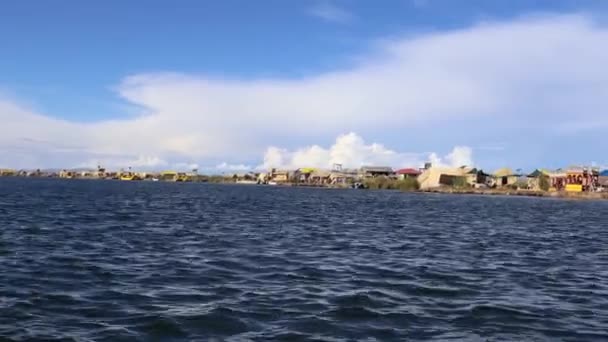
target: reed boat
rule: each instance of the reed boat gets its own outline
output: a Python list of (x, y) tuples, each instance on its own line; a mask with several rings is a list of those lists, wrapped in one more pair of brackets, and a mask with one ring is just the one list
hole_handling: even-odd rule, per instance
[(120, 180), (123, 181), (130, 181), (139, 180), (139, 178), (135, 173), (131, 172), (122, 172), (119, 177)]
[(178, 173), (176, 182), (187, 182), (191, 181), (191, 178), (185, 173)]

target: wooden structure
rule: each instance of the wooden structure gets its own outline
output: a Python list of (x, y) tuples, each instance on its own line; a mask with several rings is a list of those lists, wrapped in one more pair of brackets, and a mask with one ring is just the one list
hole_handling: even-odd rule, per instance
[(360, 170), (360, 174), (361, 178), (388, 177), (394, 175), (394, 170), (390, 167), (385, 167), (367, 166), (363, 166)]
[(590, 168), (582, 167), (575, 167), (567, 170), (566, 173), (566, 183), (565, 190), (568, 192), (591, 192), (596, 190), (599, 186), (599, 170)]

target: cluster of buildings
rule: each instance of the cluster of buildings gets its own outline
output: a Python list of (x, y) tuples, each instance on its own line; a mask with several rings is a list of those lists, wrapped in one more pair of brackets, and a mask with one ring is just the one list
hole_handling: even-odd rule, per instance
[[(379, 166), (365, 166), (358, 169), (343, 169), (338, 163), (330, 170), (326, 170), (314, 168), (302, 168), (294, 170), (282, 170), (272, 169), (268, 172), (264, 172), (255, 174), (256, 182), (260, 184), (273, 184), (288, 183), (316, 185), (344, 185), (348, 186), (362, 183), (366, 180), (375, 178), (402, 179), (410, 177), (418, 177), (421, 172), (417, 169), (405, 169), (395, 170), (391, 167)], [(252, 178), (250, 173), (249, 178)]]
[(421, 189), (430, 189), (445, 186), (452, 186), (458, 181), (472, 187), (479, 188), (507, 188), (519, 190), (585, 192), (604, 191), (608, 186), (608, 171), (602, 171), (598, 168), (573, 166), (566, 169), (551, 170), (545, 169), (537, 169), (530, 173), (515, 172), (508, 168), (502, 168), (490, 174), (478, 169), (464, 166), (457, 168), (441, 168), (431, 167), (423, 171), (418, 179)]
[(197, 169), (190, 172), (167, 171), (159, 172), (140, 172), (132, 171), (131, 169), (116, 171), (109, 171), (102, 167), (95, 169), (70, 170), (66, 169), (60, 170), (22, 170), (0, 169), (0, 176), (12, 176), (27, 177), (50, 178), (75, 179), (100, 179), (134, 181), (142, 180), (145, 181), (170, 181), (183, 182), (198, 181), (204, 176), (198, 175)]
[(239, 180), (250, 181), (254, 180), (260, 184), (273, 184), (290, 183), (320, 185), (345, 185), (362, 184), (371, 179), (384, 178), (394, 180), (415, 179), (418, 183), (421, 190), (428, 190), (449, 187), (489, 188), (496, 189), (504, 188), (520, 190), (584, 192), (603, 191), (608, 188), (608, 170), (601, 171), (597, 168), (583, 167), (573, 167), (555, 170), (537, 169), (530, 173), (515, 172), (508, 168), (503, 168), (491, 173), (487, 173), (480, 169), (466, 166), (456, 167), (438, 167), (428, 163), (422, 168), (407, 168), (395, 170), (389, 167), (365, 166), (359, 169), (343, 169), (338, 165), (331, 170), (323, 170), (312, 168), (302, 168), (295, 170), (281, 170), (273, 169), (266, 173), (239, 175), (235, 176)]
[(49, 177), (72, 179), (112, 179), (130, 181), (140, 180), (145, 181), (202, 182), (212, 181), (276, 185), (280, 184), (299, 185), (349, 187), (363, 187), (369, 180), (383, 180), (394, 181), (415, 179), (422, 191), (450, 187), (459, 187), (548, 191), (589, 192), (606, 191), (608, 187), (608, 170), (601, 171), (597, 168), (587, 167), (572, 167), (557, 170), (537, 169), (530, 173), (524, 173), (504, 167), (489, 174), (480, 169), (466, 166), (456, 167), (440, 167), (428, 163), (422, 168), (411, 168), (395, 169), (384, 166), (366, 166), (356, 169), (345, 169), (337, 163), (331, 170), (312, 168), (301, 168), (294, 170), (271, 169), (267, 172), (253, 172), (211, 177), (199, 175), (197, 170), (186, 172), (167, 171), (155, 173), (124, 170), (113, 172), (101, 167), (93, 170), (23, 171), (0, 169), (0, 176)]

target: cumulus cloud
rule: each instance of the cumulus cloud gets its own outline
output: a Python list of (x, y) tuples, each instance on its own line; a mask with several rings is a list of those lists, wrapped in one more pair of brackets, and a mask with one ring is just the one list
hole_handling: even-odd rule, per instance
[(353, 132), (346, 134), (340, 135), (330, 147), (326, 148), (316, 145), (305, 147), (291, 151), (276, 147), (269, 147), (264, 156), (264, 163), (257, 168), (263, 169), (278, 168), (286, 168), (293, 169), (305, 167), (311, 167), (329, 169), (335, 164), (339, 164), (346, 168), (357, 168), (367, 165), (377, 165), (396, 167), (421, 167), (425, 161), (431, 161), (437, 165), (447, 165), (452, 166), (473, 165), (472, 156), (473, 152), (470, 147), (462, 146), (457, 146), (444, 158), (445, 162), (434, 153), (429, 155), (422, 153), (398, 152), (377, 143), (366, 143), (363, 138)]
[(354, 15), (350, 12), (328, 1), (318, 3), (310, 9), (310, 14), (328, 22), (344, 23), (349, 22), (354, 19)]
[(465, 146), (455, 146), (452, 151), (443, 158), (439, 157), (436, 153), (431, 153), (428, 159), (434, 166), (446, 166), (451, 167), (470, 166), (474, 166), (473, 157), (473, 151), (471, 147)]
[[(299, 150), (295, 147), (311, 144), (351, 131), (384, 143), (401, 139), (424, 142), (426, 150), (446, 150), (456, 141), (475, 147), (484, 136), (513, 144), (513, 150), (519, 148), (517, 158), (527, 157), (536, 161), (540, 152), (558, 149), (564, 154), (576, 145), (560, 138), (568, 126), (568, 139), (600, 139), (604, 132), (592, 123), (605, 123), (605, 110), (608, 106), (608, 69), (604, 67), (608, 56), (608, 30), (586, 15), (561, 15), (526, 18), (507, 22), (487, 22), (463, 29), (422, 34), (383, 41), (351, 67), (299, 78), (276, 78), (247, 80), (210, 78), (205, 76), (168, 73), (137, 74), (126, 77), (117, 88), (118, 94), (131, 104), (142, 108), (141, 115), (90, 123), (78, 123), (54, 118), (0, 98), (0, 164), (17, 167), (69, 166), (100, 159), (132, 161), (144, 156), (143, 164), (164, 161), (168, 166), (183, 161), (212, 165), (223, 162), (239, 164), (266, 153), (264, 164), (279, 164), (344, 160), (348, 163), (381, 163), (399, 159), (390, 153), (399, 153), (376, 146), (377, 151), (371, 154), (369, 145), (343, 138), (358, 147), (351, 149), (362, 155), (323, 155), (328, 152), (319, 147)], [(577, 155), (599, 153), (596, 143), (589, 148), (576, 148)], [(428, 141), (437, 141), (435, 147), (427, 148)], [(521, 145), (534, 138), (534, 144)]]

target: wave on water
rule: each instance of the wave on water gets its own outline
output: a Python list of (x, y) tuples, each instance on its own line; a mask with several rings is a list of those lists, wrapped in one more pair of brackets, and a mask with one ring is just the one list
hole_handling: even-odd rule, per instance
[[(0, 179), (0, 341), (183, 341), (196, 340), (269, 341), (320, 341), (537, 340), (608, 341), (608, 253), (608, 231), (603, 224), (608, 207), (605, 202), (579, 202), (525, 198), (433, 196), (367, 191), (319, 191), (312, 189), (192, 184)], [(574, 211), (585, 215), (566, 215)]]

